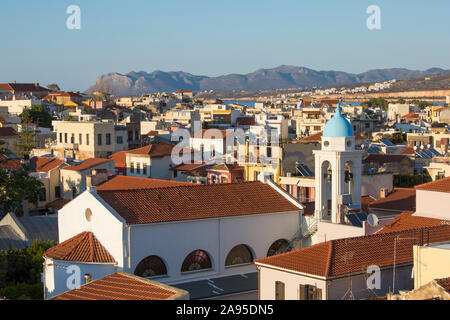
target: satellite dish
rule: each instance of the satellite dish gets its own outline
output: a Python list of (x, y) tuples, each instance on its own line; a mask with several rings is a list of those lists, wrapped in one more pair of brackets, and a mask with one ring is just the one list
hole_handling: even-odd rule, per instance
[(419, 147), (423, 150), (424, 149), (424, 145), (422, 145)]
[(379, 221), (378, 217), (374, 214), (369, 214), (367, 218), (367, 220), (368, 224), (372, 227), (376, 227), (379, 223)]
[(427, 147), (430, 148), (431, 148), (431, 144), (428, 144)]
[(361, 144), (361, 149), (364, 149), (365, 148), (365, 144)]
[(415, 152), (418, 148), (417, 146), (414, 146), (414, 147)]

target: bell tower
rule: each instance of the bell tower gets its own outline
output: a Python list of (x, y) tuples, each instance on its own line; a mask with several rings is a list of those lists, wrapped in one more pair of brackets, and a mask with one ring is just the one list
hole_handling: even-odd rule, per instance
[(361, 191), (362, 159), (363, 151), (355, 150), (355, 138), (352, 126), (349, 120), (342, 115), (339, 104), (334, 115), (324, 126), (321, 143), (322, 145), (321, 150), (313, 151), (315, 158), (315, 218), (319, 220), (328, 220), (334, 223), (345, 224), (345, 218), (344, 205), (350, 205), (357, 208), (361, 206)]

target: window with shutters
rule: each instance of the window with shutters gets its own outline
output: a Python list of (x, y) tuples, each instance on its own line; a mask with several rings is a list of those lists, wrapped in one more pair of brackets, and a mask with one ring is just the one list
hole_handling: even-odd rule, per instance
[(285, 285), (284, 283), (280, 281), (276, 281), (275, 284), (275, 300), (285, 300)]
[(322, 300), (322, 289), (317, 288), (316, 286), (308, 285), (300, 285), (299, 292), (299, 300)]

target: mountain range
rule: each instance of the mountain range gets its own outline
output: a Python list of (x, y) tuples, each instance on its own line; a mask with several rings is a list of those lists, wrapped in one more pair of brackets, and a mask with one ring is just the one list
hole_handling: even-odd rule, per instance
[(217, 92), (271, 90), (275, 89), (298, 88), (327, 87), (337, 85), (356, 83), (382, 82), (394, 79), (405, 79), (444, 74), (450, 71), (439, 68), (433, 68), (422, 71), (402, 68), (377, 69), (358, 74), (349, 73), (338, 71), (318, 71), (303, 67), (282, 65), (278, 67), (269, 69), (261, 69), (248, 74), (232, 74), (213, 77), (194, 75), (182, 71), (174, 72), (155, 71), (148, 73), (143, 71), (124, 74), (114, 72), (99, 76), (94, 84), (86, 92), (92, 91), (107, 84), (109, 92), (117, 96), (127, 96), (164, 91), (171, 92), (183, 89), (197, 91), (207, 91), (212, 90)]

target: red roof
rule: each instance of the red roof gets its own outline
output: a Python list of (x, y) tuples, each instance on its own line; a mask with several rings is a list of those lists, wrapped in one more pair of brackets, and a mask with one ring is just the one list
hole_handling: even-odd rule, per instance
[(32, 83), (0, 83), (0, 90), (3, 91), (11, 91), (28, 92), (32, 92), (41, 91), (45, 92), (46, 91), (48, 92), (49, 90), (36, 84)]
[(61, 260), (79, 262), (104, 263), (114, 263), (115, 261), (111, 254), (107, 251), (93, 234), (94, 233), (85, 231), (47, 250), (44, 254), (45, 257)]
[(50, 299), (53, 300), (171, 300), (182, 297), (187, 297), (189, 292), (171, 287), (146, 279), (123, 272), (119, 271), (102, 278), (95, 280), (76, 289), (71, 290)]
[(377, 233), (386, 233), (390, 232), (407, 230), (423, 228), (443, 225), (443, 224), (448, 222), (445, 220), (437, 219), (425, 217), (417, 216), (414, 215), (414, 212), (409, 211), (405, 211), (399, 215), (390, 223), (383, 228)]
[(152, 144), (136, 149), (130, 150), (125, 153), (129, 154), (133, 154), (148, 155), (151, 157), (161, 157), (169, 155), (171, 155), (174, 145), (170, 144)]
[(128, 151), (124, 150), (126, 151), (120, 151), (113, 154), (109, 157), (109, 158), (115, 162), (115, 167), (126, 167), (126, 154)]
[(415, 211), (416, 207), (416, 189), (400, 188), (395, 188), (384, 198), (380, 198), (371, 202), (368, 208), (385, 210), (402, 211)]
[(413, 147), (407, 146), (402, 152), (401, 154), (404, 155), (415, 155), (415, 151)]
[(4, 137), (9, 136), (16, 136), (17, 134), (15, 130), (11, 127), (0, 127), (0, 136)]
[(77, 165), (73, 165), (63, 168), (64, 170), (81, 171), (86, 170), (105, 163), (108, 162), (112, 161), (111, 159), (95, 158), (90, 158), (85, 160), (81, 163)]
[(449, 295), (450, 293), (450, 277), (446, 278), (440, 279), (437, 279), (435, 280), (437, 284), (443, 288)]
[(416, 186), (415, 189), (418, 190), (422, 190), (439, 192), (443, 192), (447, 193), (450, 192), (450, 177), (447, 177), (442, 179), (436, 180), (431, 182)]
[[(321, 141), (322, 133), (324, 132), (319, 132), (312, 134), (297, 141), (300, 143), (311, 143), (316, 142), (320, 143)], [(364, 140), (364, 137), (359, 133), (355, 133), (355, 140)]]
[(4, 169), (11, 170), (15, 170), (21, 168), (21, 166), (20, 159), (15, 158), (13, 159), (8, 159), (3, 155), (0, 154), (0, 167)]
[(47, 207), (52, 208), (60, 209), (69, 202), (70, 202), (70, 200), (62, 199), (57, 199), (51, 202), (46, 205)]
[(333, 240), (321, 243), (294, 251), (278, 255), (255, 260), (256, 263), (317, 276), (327, 277), (344, 276), (350, 273), (366, 273), (369, 265), (376, 265), (381, 268), (386, 267), (391, 267), (394, 263), (394, 240), (396, 243), (396, 252), (395, 257), (397, 265), (413, 263), (413, 245), (422, 245), (428, 243), (441, 242), (450, 240), (450, 225), (444, 225), (436, 227), (370, 235), (370, 236), (357, 237)]
[(130, 224), (156, 223), (161, 222), (211, 218), (291, 211), (299, 211), (300, 209), (269, 185), (257, 181), (240, 183), (205, 185), (189, 185), (172, 187), (152, 188), (137, 190), (124, 190), (116, 191), (99, 190), (98, 194)]
[(140, 189), (157, 188), (175, 186), (192, 185), (196, 185), (192, 183), (156, 179), (135, 177), (123, 176), (118, 175), (95, 188), (100, 191), (110, 190), (133, 190)]
[(403, 116), (402, 117), (402, 118), (407, 119), (418, 119), (419, 117), (420, 116), (416, 113), (411, 113), (407, 114)]
[(54, 169), (63, 164), (64, 164), (64, 161), (56, 158), (38, 157), (33, 157), (30, 159), (30, 163), (35, 167), (37, 172), (48, 172), (53, 169)]

